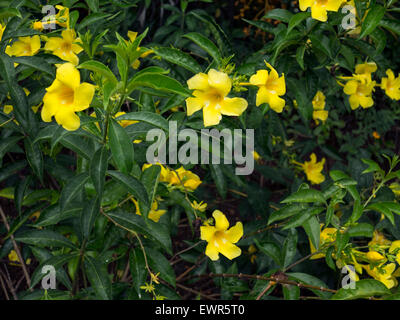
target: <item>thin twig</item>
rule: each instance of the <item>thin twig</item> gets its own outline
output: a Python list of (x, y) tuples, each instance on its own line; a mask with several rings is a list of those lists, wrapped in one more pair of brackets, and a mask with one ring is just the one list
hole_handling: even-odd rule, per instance
[(0, 273), (0, 283), (5, 295), (6, 300), (10, 300), (7, 290), (5, 286), (5, 284), (2, 276)]
[[(26, 281), (28, 285), (28, 289), (29, 287), (31, 292), (32, 291), (34, 290), (31, 287), (30, 289), (31, 284), (31, 280), (29, 274), (24, 260), (17, 244), (15, 240), (13, 235), (11, 233), (10, 238), (11, 240), (15, 251), (21, 264)], [(2, 218), (8, 232), (10, 231), (10, 227), (7, 221), (7, 219), (1, 206), (0, 204), (0, 214)]]

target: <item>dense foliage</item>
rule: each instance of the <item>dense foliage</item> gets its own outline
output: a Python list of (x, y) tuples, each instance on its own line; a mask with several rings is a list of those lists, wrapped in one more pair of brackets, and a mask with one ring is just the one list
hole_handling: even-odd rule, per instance
[[(355, 299), (399, 299), (400, 255), (400, 127), (400, 67), (399, 62), (400, 8), (397, 0), (202, 1), (186, 0), (67, 0), (63, 1), (17, 0), (0, 2), (0, 222), (0, 298), (5, 299)], [(173, 137), (172, 122), (180, 132), (185, 129), (200, 135), (203, 129), (216, 129), (230, 133), (254, 129), (254, 171), (249, 175), (237, 175), (244, 163), (235, 158), (234, 164), (210, 162), (174, 163), (173, 155), (150, 164), (146, 155), (153, 142), (148, 139), (149, 132), (160, 132), (159, 136)], [(220, 161), (225, 155), (215, 149), (228, 143), (225, 139), (209, 145), (206, 150)], [(55, 284), (45, 288), (48, 277), (49, 266), (55, 269)], [(171, 144), (166, 143), (166, 150), (171, 152)], [(248, 141), (243, 139), (243, 153)], [(178, 147), (187, 140), (179, 139)]]

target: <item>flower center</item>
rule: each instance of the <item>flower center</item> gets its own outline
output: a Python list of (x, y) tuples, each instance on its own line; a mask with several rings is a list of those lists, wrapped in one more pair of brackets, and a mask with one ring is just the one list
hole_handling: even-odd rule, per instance
[(72, 44), (69, 42), (63, 42), (61, 46), (61, 50), (63, 51), (63, 55), (67, 55), (66, 54), (71, 52), (72, 50)]
[(60, 92), (59, 95), (60, 103), (64, 105), (69, 105), (73, 103), (74, 101), (74, 90), (67, 86), (64, 86)]

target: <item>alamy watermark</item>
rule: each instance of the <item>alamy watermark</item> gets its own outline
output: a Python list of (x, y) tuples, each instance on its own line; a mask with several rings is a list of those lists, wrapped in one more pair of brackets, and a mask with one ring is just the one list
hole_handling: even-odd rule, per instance
[[(160, 129), (151, 129), (146, 136), (146, 141), (154, 143), (149, 146), (146, 153), (146, 159), (148, 163), (175, 164), (179, 163), (183, 165), (190, 164), (232, 164), (234, 163), (240, 166), (235, 169), (236, 175), (250, 175), (254, 169), (254, 129), (236, 129), (232, 130), (228, 129), (224, 129), (220, 131), (216, 129), (201, 129), (200, 132), (193, 129), (188, 128), (178, 131), (178, 125), (176, 121), (169, 121), (168, 140), (164, 131)], [(177, 142), (184, 142), (179, 147)], [(168, 143), (168, 160), (167, 157), (167, 141)], [(223, 151), (221, 151), (221, 145), (223, 141)]]

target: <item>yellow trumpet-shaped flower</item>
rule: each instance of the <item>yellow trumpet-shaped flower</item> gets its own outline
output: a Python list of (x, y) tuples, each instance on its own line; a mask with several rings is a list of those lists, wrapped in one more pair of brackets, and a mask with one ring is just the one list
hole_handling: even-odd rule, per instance
[(78, 44), (81, 42), (80, 38), (77, 38), (74, 30), (68, 29), (61, 32), (62, 37), (53, 37), (49, 38), (45, 45), (44, 49), (50, 51), (61, 59), (69, 62), (75, 65), (79, 64), (79, 59), (77, 55), (84, 49)]
[(215, 226), (204, 225), (200, 227), (201, 237), (202, 240), (206, 240), (208, 242), (205, 253), (211, 260), (215, 261), (219, 259), (219, 253), (231, 260), (241, 255), (241, 249), (234, 244), (238, 242), (243, 235), (243, 227), (241, 222), (235, 223), (237, 224), (229, 229), (229, 223), (225, 215), (219, 210), (214, 210), (213, 215), (215, 222)]
[(174, 171), (171, 171), (170, 179), (169, 182), (171, 185), (175, 185), (182, 186), (190, 191), (193, 191), (197, 189), (197, 188), (202, 182), (198, 176), (192, 172), (188, 170), (186, 170), (182, 167)]
[(318, 91), (314, 98), (312, 102), (313, 106), (313, 118), (318, 125), (319, 121), (317, 120), (326, 121), (329, 112), (326, 110), (324, 110), (326, 102), (325, 103), (326, 98), (322, 91)]
[[(163, 164), (158, 163), (154, 165), (156, 165), (160, 166), (161, 170), (160, 175), (160, 182), (165, 182), (169, 183), (171, 175), (171, 174), (170, 170), (162, 165)], [(142, 172), (143, 171), (152, 166), (154, 164), (144, 164), (142, 168)]]
[[(322, 246), (326, 243), (332, 242), (335, 241), (336, 237), (337, 229), (335, 228), (326, 228), (320, 232), (320, 246)], [(312, 260), (319, 259), (325, 257), (325, 253), (321, 252), (321, 253), (314, 254), (310, 259)], [(312, 243), (310, 239), (310, 247), (311, 253), (313, 253), (317, 251), (313, 244)], [(323, 224), (322, 225), (321, 223), (320, 228), (322, 228)]]
[(304, 164), (293, 161), (293, 163), (299, 166), (304, 171), (306, 175), (308, 180), (313, 184), (318, 184), (322, 183), (325, 179), (325, 176), (320, 172), (323, 170), (324, 164), (326, 161), (324, 157), (320, 162), (317, 162), (317, 159), (315, 153), (310, 154), (310, 161), (305, 161)]
[(17, 41), (6, 47), (5, 53), (9, 55), (10, 56), (33, 56), (39, 51), (41, 46), (40, 37), (37, 35), (30, 37), (19, 37)]
[(56, 5), (55, 7), (59, 10), (55, 17), (56, 21), (57, 24), (62, 27), (69, 29), (70, 27), (70, 21), (69, 8), (64, 7), (60, 5)]
[(397, 241), (393, 241), (389, 249), (389, 253), (396, 255), (396, 261), (400, 266), (400, 240), (395, 240)]
[(370, 251), (366, 253), (366, 258), (371, 261), (374, 262), (380, 261), (385, 259), (385, 257), (383, 255), (376, 251)]
[(375, 62), (367, 62), (365, 63), (356, 65), (355, 72), (357, 74), (363, 74), (370, 75), (375, 72), (376, 72), (377, 68), (377, 66)]
[(309, 8), (311, 8), (311, 14), (312, 18), (323, 22), (327, 21), (327, 11), (330, 11), (337, 12), (344, 1), (345, 0), (299, 0), (300, 10), (305, 11)]
[(269, 63), (265, 62), (270, 71), (266, 70), (258, 70), (255, 75), (252, 75), (249, 80), (250, 84), (257, 86), (259, 88), (257, 93), (256, 100), (256, 105), (259, 106), (264, 103), (268, 103), (271, 108), (277, 113), (281, 113), (285, 105), (285, 100), (279, 97), (286, 93), (286, 87), (284, 73), (280, 78), (277, 72)]
[(378, 246), (389, 246), (391, 243), (391, 241), (385, 238), (383, 234), (377, 230), (376, 229), (373, 233), (373, 237), (371, 241), (368, 244), (369, 247)]
[(190, 78), (187, 82), (189, 89), (194, 90), (193, 97), (186, 98), (187, 114), (189, 116), (203, 108), (203, 112), (204, 126), (218, 125), (222, 118), (222, 115), (233, 116), (238, 116), (242, 114), (248, 105), (247, 101), (242, 98), (228, 98), (227, 96), (231, 90), (232, 86), (232, 81), (226, 73), (211, 69), (208, 74), (200, 73)]
[(350, 96), (349, 99), (350, 106), (352, 110), (356, 109), (361, 105), (362, 108), (368, 108), (373, 106), (374, 102), (372, 98), (372, 93), (377, 82), (371, 80), (371, 74), (355, 74), (351, 77), (340, 77), (343, 79), (348, 80), (344, 88), (344, 93)]
[[(158, 201), (156, 200), (154, 200), (152, 204), (151, 208), (148, 214), (148, 218), (153, 221), (155, 222), (159, 222), (159, 219), (168, 211), (166, 210), (158, 210)], [(134, 199), (132, 197), (132, 201), (134, 202), (136, 209), (136, 214), (141, 215), (141, 214), (138, 202)]]
[(396, 264), (394, 263), (390, 263), (386, 265), (381, 264), (377, 266), (366, 265), (362, 265), (362, 267), (366, 270), (368, 274), (376, 280), (381, 282), (382, 283), (389, 289), (393, 288), (393, 287), (397, 286), (397, 281), (395, 277), (393, 276), (394, 270), (395, 272)]
[(58, 124), (63, 126), (65, 130), (73, 131), (78, 129), (80, 125), (80, 118), (74, 113), (88, 108), (93, 98), (95, 90), (95, 86), (88, 83), (80, 83), (80, 74), (73, 64), (69, 63), (66, 63), (57, 68), (56, 78), (50, 87), (46, 89), (46, 93), (43, 99), (43, 103), (44, 103), (41, 114), (43, 121), (50, 122), (54, 116)]
[(387, 69), (386, 73), (388, 77), (386, 78), (387, 77), (382, 78), (381, 87), (381, 88), (385, 90), (386, 95), (390, 97), (393, 100), (400, 100), (400, 74), (396, 77), (391, 69)]

